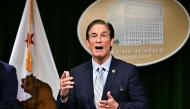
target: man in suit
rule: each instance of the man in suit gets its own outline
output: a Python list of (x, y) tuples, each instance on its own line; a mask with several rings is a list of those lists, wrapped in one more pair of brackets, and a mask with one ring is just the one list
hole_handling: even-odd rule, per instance
[(8, 64), (1, 61), (0, 62), (0, 109), (14, 109), (16, 102), (17, 93), (18, 89), (18, 82), (17, 78), (16, 71), (15, 67), (12, 66)]
[[(72, 109), (76, 108), (83, 109), (97, 109), (95, 108), (102, 109), (149, 109), (149, 100), (147, 99), (145, 91), (141, 82), (138, 75), (138, 71), (136, 66), (115, 58), (109, 53), (114, 43), (114, 30), (111, 24), (100, 19), (92, 21), (87, 28), (86, 33), (86, 43), (92, 54), (92, 60), (91, 60), (71, 69), (70, 73), (66, 70), (62, 75), (60, 81), (60, 91), (57, 98), (57, 103), (58, 109)], [(104, 69), (101, 73), (101, 81), (103, 89), (96, 89), (97, 78), (98, 72), (97, 70), (100, 65)], [(96, 93), (100, 93), (101, 99), (97, 101), (98, 97), (97, 97)]]

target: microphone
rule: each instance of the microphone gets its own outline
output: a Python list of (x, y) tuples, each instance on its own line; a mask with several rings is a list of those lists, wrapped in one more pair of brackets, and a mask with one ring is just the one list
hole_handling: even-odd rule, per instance
[(123, 109), (123, 87), (124, 86), (120, 85), (120, 89), (121, 99), (121, 105), (122, 103), (121, 108), (122, 109)]
[(123, 86), (121, 84), (120, 86), (120, 90), (122, 93), (123, 89)]

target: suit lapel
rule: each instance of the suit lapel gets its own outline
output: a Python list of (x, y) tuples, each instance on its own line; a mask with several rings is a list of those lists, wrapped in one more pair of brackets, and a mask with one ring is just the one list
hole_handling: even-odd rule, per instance
[(89, 97), (88, 96), (90, 103), (91, 107), (95, 108), (94, 101), (94, 94), (93, 90), (94, 92), (93, 87), (93, 73), (92, 62), (90, 61), (86, 64), (86, 68), (84, 72), (85, 72), (85, 78), (84, 78), (86, 81), (87, 92)]
[(103, 100), (107, 100), (107, 92), (110, 91), (112, 85), (117, 74), (118, 69), (117, 64), (118, 64), (116, 59), (113, 57), (112, 58), (112, 59), (108, 74), (104, 89), (102, 98)]
[[(85, 72), (85, 78), (84, 78), (86, 81), (87, 92), (88, 94), (91, 107), (93, 107), (95, 109), (94, 101), (94, 97), (93, 82), (93, 73), (92, 62), (90, 61), (85, 65), (86, 67), (86, 68), (84, 72)], [(102, 97), (103, 100), (107, 100), (107, 92), (110, 91), (112, 85), (116, 76), (118, 70), (117, 63), (118, 65), (117, 60), (117, 58), (116, 60), (113, 56), (112, 59), (109, 70), (107, 78), (104, 89)]]

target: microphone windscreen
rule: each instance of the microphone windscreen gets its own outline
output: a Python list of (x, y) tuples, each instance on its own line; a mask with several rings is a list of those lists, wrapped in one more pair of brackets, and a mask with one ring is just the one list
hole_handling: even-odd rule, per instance
[(120, 85), (120, 91), (123, 91), (123, 87), (124, 86)]

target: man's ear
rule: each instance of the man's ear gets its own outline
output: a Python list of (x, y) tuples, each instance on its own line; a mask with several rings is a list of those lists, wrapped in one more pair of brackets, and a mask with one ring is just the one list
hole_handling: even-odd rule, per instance
[(111, 41), (111, 46), (115, 45), (114, 44), (114, 38), (112, 38)]
[(89, 41), (90, 40), (86, 39), (86, 44), (88, 48), (89, 46)]

